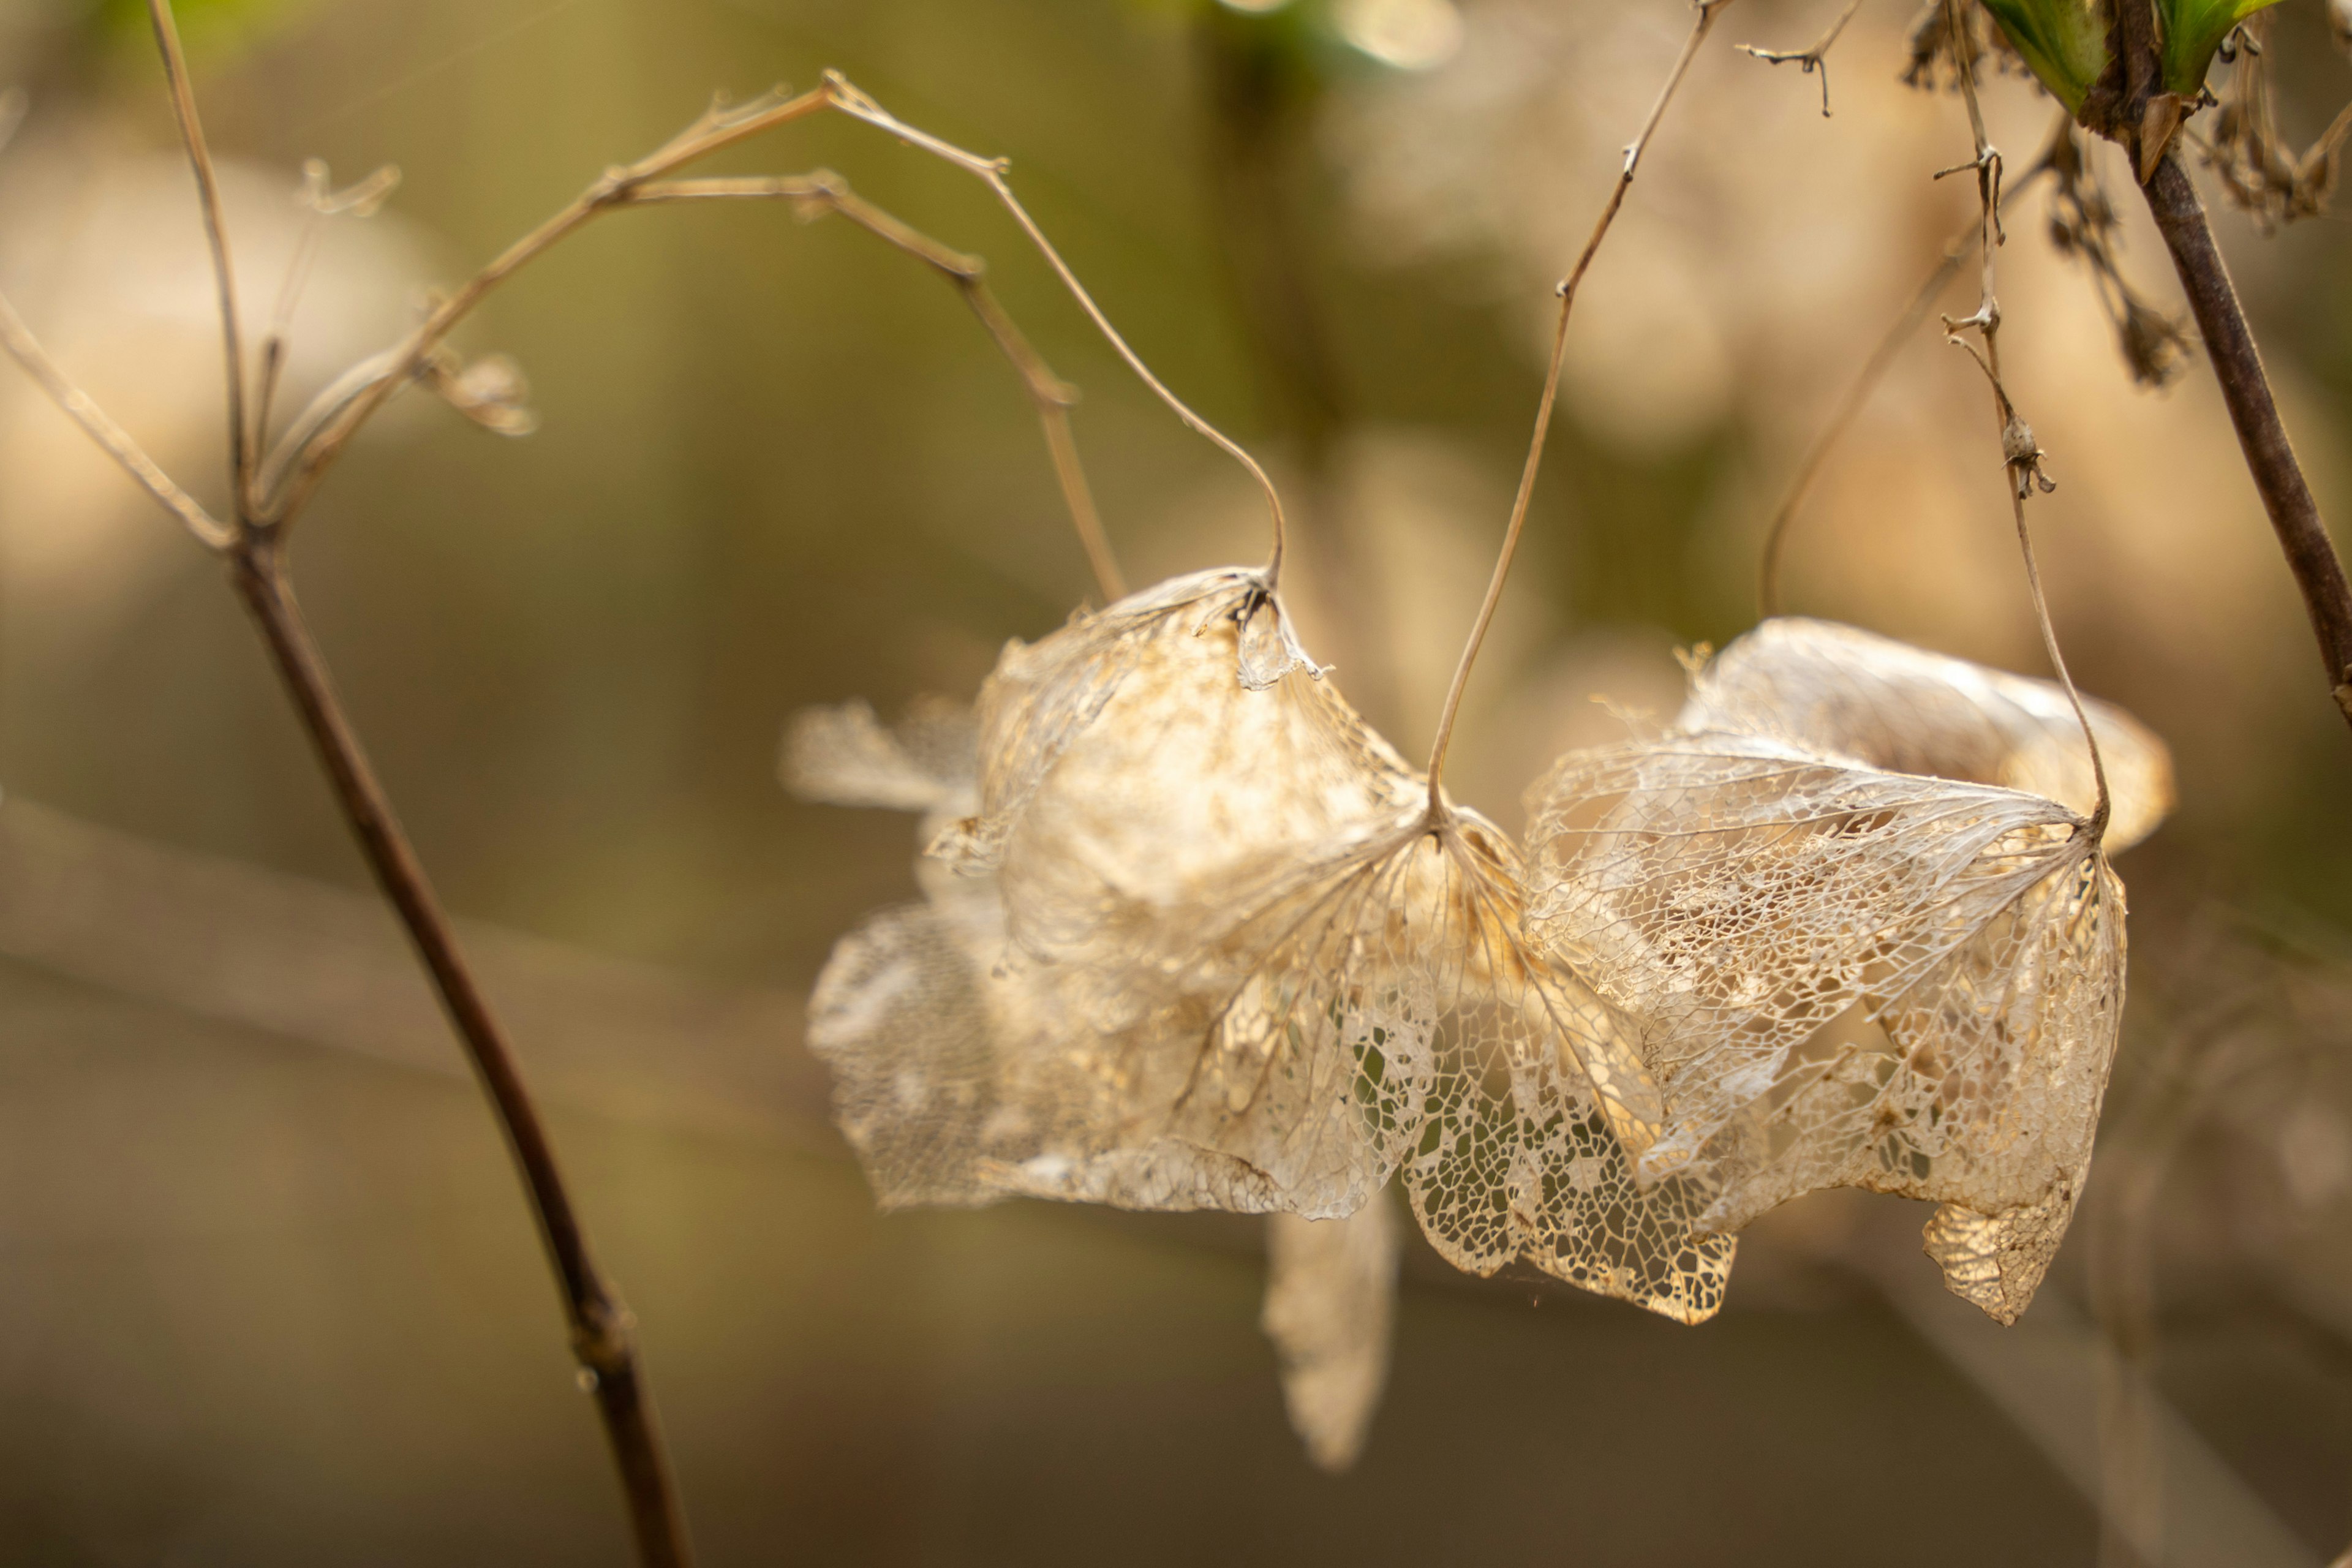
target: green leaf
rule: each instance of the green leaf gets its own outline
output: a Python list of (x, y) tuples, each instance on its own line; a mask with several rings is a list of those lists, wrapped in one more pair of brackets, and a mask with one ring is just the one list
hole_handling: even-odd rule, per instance
[(2162, 66), (2166, 90), (2187, 97), (2195, 95), (2203, 84), (2212, 56), (2235, 25), (2277, 0), (2157, 0), (2163, 32)]
[[(2079, 113), (2091, 89), (2106, 68), (2110, 57), (2106, 47), (2107, 8), (2103, 0), (1983, 0), (2007, 37), (2043, 85), (2072, 112)], [(2196, 5), (2200, 0), (2162, 0), (2166, 4)]]

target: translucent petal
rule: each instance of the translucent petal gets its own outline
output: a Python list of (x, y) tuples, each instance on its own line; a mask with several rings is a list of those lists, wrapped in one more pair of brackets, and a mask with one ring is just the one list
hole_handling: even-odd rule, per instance
[(1388, 1374), (1401, 1231), (1392, 1201), (1381, 1195), (1343, 1219), (1314, 1221), (1277, 1213), (1268, 1220), (1268, 1279), (1260, 1324), (1277, 1350), (1285, 1403), (1291, 1424), (1318, 1468), (1336, 1473), (1350, 1468), (1362, 1451)]
[[(1483, 1274), (1521, 1258), (1574, 1282), (1682, 1317), (1702, 1317), (1718, 1303), (1728, 1241), (1690, 1235), (1695, 1198), (1683, 1184), (1639, 1191), (1624, 1150), (1654, 1138), (1664, 1106), (1626, 1036), (1586, 984), (1528, 960), (1519, 935), (1519, 859), (1506, 836), (1469, 813), (1429, 808), (1425, 783), (1360, 721), (1302, 654), (1268, 687), (1242, 680), (1253, 647), (1296, 647), (1254, 574), (1206, 574), (1082, 618), (1034, 647), (1011, 647), (982, 696), (983, 813), (942, 837), (941, 852), (1000, 875), (1011, 945), (997, 969), (1031, 991), (1066, 1091), (1051, 1145), (1073, 1150), (1072, 1168), (1096, 1169), (1115, 1152), (1184, 1146), (1237, 1162), (1264, 1184), (1230, 1181), (1218, 1204), (1330, 1218), (1357, 1211), (1402, 1164), (1423, 1226), (1449, 1258)], [(1203, 1187), (1174, 1184), (1182, 1202), (1209, 1201)]]
[[(2043, 795), (2087, 816), (2095, 805), (2095, 787), (2083, 733), (2063, 688), (2054, 683), (2020, 677), (1829, 622), (1785, 616), (1767, 621), (1733, 642), (1696, 675), (1678, 728), (1759, 732), (1885, 769), (2000, 785)], [(2084, 699), (2109, 780), (2113, 806), (2104, 845), (2113, 854), (2145, 837), (2166, 816), (2174, 801), (2172, 764), (2165, 743), (2120, 708)]]
[(1667, 1129), (1644, 1157), (1645, 1176), (1671, 1173), (1709, 1194), (1703, 1224), (1733, 1232), (1767, 1208), (1814, 1188), (1852, 1185), (1943, 1203), (1929, 1238), (1950, 1288), (2006, 1321), (2029, 1302), (2080, 1192), (2114, 1049), (2124, 989), (2124, 895), (2081, 818), (2054, 802), (2019, 792), (1866, 768), (1752, 735), (1701, 733), (1569, 755), (1530, 794), (1528, 936), (1556, 963), (1587, 974), (1623, 1018), (1667, 1100)]

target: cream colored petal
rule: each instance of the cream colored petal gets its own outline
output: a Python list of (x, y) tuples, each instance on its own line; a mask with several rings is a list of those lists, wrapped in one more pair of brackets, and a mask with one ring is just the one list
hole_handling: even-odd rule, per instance
[[(2082, 729), (2062, 687), (1934, 653), (1846, 626), (1793, 616), (1766, 621), (1728, 646), (1693, 679), (1691, 697), (1678, 721), (1685, 730), (1734, 730), (1768, 735), (1893, 771), (2002, 785), (2051, 798), (2087, 816), (2097, 795)], [(2175, 802), (2171, 760), (2164, 742), (2122, 710), (2091, 698), (2084, 700), (2109, 782), (2114, 808), (2104, 842), (2111, 854), (2139, 841), (2158, 825)]]
[(1268, 1276), (1260, 1325), (1276, 1347), (1288, 1418), (1316, 1466), (1336, 1474), (1350, 1468), (1361, 1454), (1385, 1384), (1390, 1364), (1401, 1232), (1392, 1200), (1382, 1194), (1345, 1218), (1314, 1221), (1279, 1213), (1268, 1217)]
[(2075, 816), (2053, 802), (2015, 792), (1862, 767), (1753, 736), (1704, 733), (1569, 755), (1531, 795), (1529, 938), (1556, 961), (1591, 975), (1625, 1018), (1668, 1101), (1668, 1127), (1645, 1161), (1650, 1174), (1674, 1173), (1710, 1194), (1703, 1224), (1733, 1232), (1776, 1204), (1824, 1186), (1856, 1186), (1951, 1205), (1937, 1232), (1950, 1287), (2000, 1317), (2023, 1310), (2063, 1229), (2084, 1173), (2113, 1053), (2124, 988), (2123, 892)]

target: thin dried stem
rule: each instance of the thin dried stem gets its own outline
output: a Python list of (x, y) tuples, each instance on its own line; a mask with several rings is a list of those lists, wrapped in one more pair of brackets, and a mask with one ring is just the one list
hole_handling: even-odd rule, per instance
[[(1924, 279), (1909, 302), (1883, 336), (1837, 404), (1830, 420), (1808, 449), (1767, 530), (1759, 563), (1759, 600), (1760, 616), (1767, 618), (1781, 614), (1780, 573), (1787, 538), (1794, 518), (1833, 447), (1838, 444), (1894, 363), (1906, 342), (1926, 319), (1936, 300), (1959, 270), (1979, 231), (1979, 219), (1973, 217), (1946, 243), (1939, 262)], [(2049, 169), (2042, 162), (2006, 187), (2002, 203), (2012, 201)]]
[(986, 260), (948, 247), (856, 195), (838, 174), (822, 169), (804, 175), (665, 181), (637, 187), (625, 198), (632, 205), (709, 200), (784, 200), (806, 220), (830, 214), (840, 216), (932, 268), (954, 287), (1021, 377), (1036, 409), (1066, 507), (1106, 603), (1126, 597), (1125, 584), (1087, 484), (1069, 422), (1068, 410), (1077, 400), (1077, 390), (1060, 379), (1024, 336), (984, 281)]
[(275, 448), (263, 469), (260, 513), (267, 525), (282, 529), (297, 516), (328, 468), (368, 418), (398, 389), (415, 377), (457, 324), (508, 278), (572, 232), (625, 200), (629, 189), (762, 132), (826, 109), (826, 93), (821, 89), (788, 98), (774, 93), (738, 110), (718, 102), (669, 142), (636, 164), (610, 169), (580, 196), (512, 245), (434, 308), (402, 343), (363, 363), (320, 395)]
[(148, 0), (150, 16), (163, 65), (176, 121), (198, 186), (217, 293), (225, 354), (232, 495), (240, 527), (250, 509), (250, 479), (257, 437), (249, 430), (246, 415), (245, 370), (234, 274), (224, 222), (216, 170), (205, 141), (170, 0)]
[[(1995, 257), (2004, 237), (1999, 217), (2002, 201), (2000, 155), (1989, 139), (1978, 97), (1973, 59), (1969, 57), (1959, 0), (1943, 0), (1956, 68), (1975, 146), (1975, 159), (1958, 168), (1977, 171), (1979, 195), (1980, 300), (1977, 311), (1963, 320), (1944, 319), (1948, 342), (1968, 351), (1990, 384), (2014, 519), (2032, 604), (2046, 654), (2074, 712), (2088, 749), (2098, 796), (2088, 827), (2094, 841), (2103, 837), (2112, 812), (2112, 797), (2101, 752), (2087, 712), (2063, 660), (2050, 614), (2023, 507), (2036, 486), (2046, 493), (2056, 487), (2042, 469), (2044, 456), (2010, 397), (2000, 376), (1998, 343), (2000, 312), (1995, 285)], [(1959, 335), (1970, 328), (1979, 335), (1981, 350)]]
[(1268, 506), (1273, 537), (1266, 574), (1270, 584), (1278, 582), (1286, 542), (1286, 519), (1279, 493), (1265, 469), (1251, 455), (1176, 396), (1122, 337), (1012, 190), (1005, 177), (1009, 160), (975, 155), (900, 121), (836, 72), (828, 70), (824, 79), (832, 106), (971, 173), (985, 184), (1023, 230), (1096, 327), (1132, 371), (1187, 426), (1239, 463), (1257, 483)]
[(1638, 136), (1625, 150), (1622, 170), (1591, 235), (1565, 279), (1558, 287), (1560, 307), (1531, 439), (1496, 567), (1449, 687), (1432, 748), (1427, 769), (1430, 808), (1433, 816), (1443, 811), (1441, 790), (1443, 770), (1468, 678), (1495, 614), (1517, 552), (1545, 447), (1563, 368), (1568, 329), (1578, 289), (1618, 213), (1637, 172), (1639, 161), (1718, 14), (1734, 0), (1696, 0), (1697, 16)]
[(2103, 838), (2112, 814), (2112, 796), (2102, 753), (2084, 703), (2064, 661), (2050, 615), (2024, 507), (2024, 498), (2012, 488), (2011, 496), (2013, 513), (2033, 607), (2047, 656), (2083, 730), (2097, 789), (2096, 805), (2088, 828), (2094, 839)]
[(8, 300), (0, 295), (0, 347), (17, 362), (50, 398), (158, 502), (174, 514), (204, 545), (216, 551), (228, 549), (236, 538), (233, 528), (214, 517), (155, 463), (131, 437), (57, 366)]
[[(1186, 424), (1244, 466), (1266, 496), (1274, 535), (1267, 575), (1278, 578), (1285, 533), (1282, 503), (1270, 479), (1254, 458), (1176, 397), (1124, 340), (1013, 192), (1004, 176), (1007, 162), (970, 153), (899, 121), (838, 74), (828, 71), (820, 87), (797, 96), (772, 95), (737, 110), (718, 103), (663, 147), (634, 164), (611, 169), (573, 202), (513, 245), (436, 308), (400, 345), (362, 364), (320, 395), (277, 447), (264, 470), (262, 513), (274, 527), (297, 516), (324, 472), (358, 429), (400, 386), (415, 378), (457, 322), (512, 273), (601, 214), (630, 204), (635, 192), (711, 153), (782, 125), (829, 110), (855, 118), (971, 174), (988, 185), (1094, 324), (1130, 369)], [(1059, 454), (1067, 444), (1050, 436)]]
[(251, 460), (258, 434), (247, 419), (235, 293), (214, 168), (205, 143), (168, 1), (151, 0), (151, 12), (184, 141), (203, 195), (227, 353), (233, 514), (228, 523), (212, 518), (58, 370), (11, 306), (0, 299), (0, 342), (84, 429), (207, 545), (228, 557), (233, 584), (251, 614), (368, 864), (415, 944), (509, 1142), (561, 1287), (583, 1386), (593, 1393), (619, 1467), (641, 1562), (652, 1568), (677, 1568), (692, 1559), (649, 1396), (637, 1369), (631, 1317), (597, 1268), (506, 1038), (461, 956), (451, 927), (340, 702), (285, 575), (281, 535), (257, 517)]
[(1811, 47), (1798, 50), (1776, 50), (1751, 44), (1736, 46), (1742, 51), (1756, 58), (1776, 66), (1782, 63), (1799, 62), (1801, 74), (1819, 74), (1821, 80), (1822, 118), (1831, 118), (1829, 81), (1826, 65), (1827, 54), (1863, 4), (1863, 0), (1851, 1), (1822, 37)]
[(387, 164), (343, 192), (331, 190), (327, 164), (313, 158), (304, 163), (302, 200), (310, 215), (283, 277), (262, 344), (258, 388), (250, 437), (256, 462), (267, 439), (297, 308), (310, 276), (326, 224), (335, 216), (348, 213), (366, 217), (377, 210), (399, 183), (399, 170)]

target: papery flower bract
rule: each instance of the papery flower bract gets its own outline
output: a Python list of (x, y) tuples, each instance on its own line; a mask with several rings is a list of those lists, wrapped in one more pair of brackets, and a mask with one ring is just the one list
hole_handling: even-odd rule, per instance
[[(1864, 764), (1877, 761), (2078, 787), (2047, 687), (1819, 623), (1769, 623), (1697, 675), (1684, 723), (1741, 724), (1570, 754), (1530, 794), (1528, 933), (1556, 961), (1588, 974), (1627, 1020), (1670, 1108), (1666, 1132), (1644, 1155), (1644, 1175), (1675, 1174), (1710, 1194), (1700, 1223), (1733, 1233), (1769, 1208), (1815, 1188), (1849, 1185), (1938, 1202), (1927, 1241), (1951, 1289), (2005, 1322), (2025, 1309), (2063, 1237), (2086, 1173), (2124, 994), (2124, 892), (2086, 816), (2044, 795)], [(2116, 816), (2144, 832), (2169, 801), (2169, 763), (2159, 742), (2111, 709), (2093, 719), (2121, 756)]]
[[(1145, 1207), (1211, 1206), (1333, 1218), (1358, 1211), (1400, 1167), (1424, 1229), (1449, 1259), (1483, 1274), (1522, 1258), (1563, 1279), (1689, 1321), (1717, 1306), (1732, 1242), (1692, 1232), (1696, 1195), (1679, 1182), (1643, 1192), (1627, 1154), (1654, 1136), (1663, 1106), (1620, 1024), (1581, 980), (1531, 958), (1520, 935), (1519, 860), (1507, 836), (1473, 814), (1429, 803), (1427, 783), (1363, 724), (1298, 647), (1259, 573), (1201, 573), (1130, 597), (1031, 646), (1012, 645), (982, 695), (980, 812), (943, 832), (936, 850), (1002, 893), (1005, 943), (977, 973), (994, 1059), (986, 1084), (934, 1083), (921, 1065), (927, 1042), (951, 1042), (961, 1063), (966, 1034), (931, 1017), (940, 957), (896, 929), (886, 952), (870, 931), (845, 942), (817, 996), (813, 1044), (873, 1091), (856, 1100), (882, 1121), (958, 1107), (971, 1129), (939, 1142), (971, 1150), (971, 1202), (1012, 1191)], [(862, 1149), (914, 1142), (867, 1121)]]
[[(1716, 729), (1763, 734), (1885, 770), (2004, 786), (2056, 800), (2086, 817), (2095, 808), (2096, 784), (2083, 731), (2063, 688), (1930, 651), (1841, 624), (1799, 617), (1775, 617), (1745, 633), (1696, 671), (1676, 727), (1687, 731)], [(2099, 745), (2113, 803), (2102, 846), (2112, 854), (2140, 841), (2166, 816), (2174, 802), (2171, 761), (2164, 742), (2120, 708), (2086, 697), (2083, 705)]]
[(1268, 1216), (1268, 1279), (1260, 1326), (1277, 1351), (1287, 1416), (1318, 1467), (1335, 1473), (1349, 1469), (1360, 1457), (1386, 1381), (1402, 1230), (1391, 1200), (1377, 1196), (1352, 1215), (1338, 1220), (1311, 1221), (1281, 1212)]

